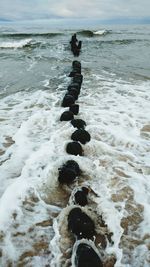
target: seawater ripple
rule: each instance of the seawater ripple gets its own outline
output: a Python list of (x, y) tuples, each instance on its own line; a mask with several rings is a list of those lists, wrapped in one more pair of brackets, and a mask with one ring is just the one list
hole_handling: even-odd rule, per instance
[(21, 38), (25, 38), (40, 37), (46, 38), (48, 37), (50, 38), (55, 37), (61, 35), (63, 35), (63, 33), (0, 33), (0, 38), (18, 38), (16, 39)]

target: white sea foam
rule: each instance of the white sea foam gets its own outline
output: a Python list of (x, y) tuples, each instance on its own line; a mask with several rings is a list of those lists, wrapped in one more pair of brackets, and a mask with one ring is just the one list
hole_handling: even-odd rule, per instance
[(25, 39), (21, 40), (8, 42), (7, 41), (3, 42), (0, 42), (0, 48), (15, 48), (13, 49), (21, 48), (25, 46), (31, 42), (33, 40), (31, 39)]
[(108, 31), (104, 29), (105, 30), (99, 30), (94, 32), (95, 35), (106, 35)]

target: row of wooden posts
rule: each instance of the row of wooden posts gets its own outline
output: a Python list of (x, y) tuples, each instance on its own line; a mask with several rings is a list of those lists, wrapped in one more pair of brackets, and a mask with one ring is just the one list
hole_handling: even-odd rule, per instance
[[(94, 250), (94, 241), (92, 246), (84, 240), (93, 240), (96, 233), (95, 229), (95, 225), (93, 221), (82, 209), (82, 207), (88, 205), (88, 196), (89, 190), (87, 186), (82, 186), (74, 195), (74, 204), (76, 205), (69, 213), (68, 218), (68, 230), (75, 236), (76, 240), (81, 240), (78, 244), (76, 248), (75, 255), (75, 260), (74, 265), (77, 267), (103, 267), (102, 259), (101, 258), (96, 251), (96, 246)], [(63, 98), (62, 103), (62, 107), (69, 109), (63, 112), (60, 117), (60, 121), (69, 121), (76, 130), (72, 133), (71, 137), (72, 141), (67, 143), (66, 150), (67, 153), (76, 156), (83, 156), (84, 152), (83, 147), (86, 143), (90, 141), (91, 137), (89, 133), (85, 130), (86, 124), (84, 120), (76, 118), (79, 112), (79, 106), (76, 102), (80, 94), (83, 80), (83, 76), (81, 73), (81, 62), (76, 60), (72, 61), (72, 69), (69, 75), (71, 77), (71, 81)], [(82, 174), (79, 164), (73, 160), (69, 160), (59, 168), (59, 173), (58, 180), (60, 184), (65, 184), (69, 185)], [(71, 45), (71, 50), (75, 57), (79, 55), (81, 47), (81, 41), (77, 44), (76, 35), (73, 35), (70, 43)], [(81, 239), (84, 239), (83, 242)]]

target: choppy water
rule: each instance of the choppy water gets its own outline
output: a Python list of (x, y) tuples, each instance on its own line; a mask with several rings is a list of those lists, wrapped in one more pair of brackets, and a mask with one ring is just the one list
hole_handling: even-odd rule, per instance
[[(105, 231), (112, 234), (112, 242), (107, 242), (104, 249), (99, 246), (99, 236), (97, 236), (96, 244), (99, 253), (104, 252), (104, 258), (108, 258), (113, 254), (117, 258), (115, 267), (147, 267), (150, 263), (150, 160), (150, 97), (149, 93), (150, 83), (150, 38), (149, 34), (150, 26), (104, 26), (73, 29), (65, 27), (51, 28), (47, 25), (9, 25), (0, 25), (0, 129), (0, 226), (0, 266), (40, 266), (60, 267), (73, 266), (71, 259), (72, 248), (75, 240), (67, 231), (67, 214), (73, 206), (72, 197), (75, 187), (83, 185), (89, 186), (91, 190), (89, 197), (89, 208), (84, 208), (96, 223), (98, 235)], [(77, 117), (85, 120), (87, 124), (86, 130), (91, 134), (91, 141), (84, 146), (84, 157), (69, 156), (65, 151), (65, 146), (69, 141), (74, 129), (69, 122), (60, 122), (59, 117), (64, 110), (61, 106), (61, 101), (71, 80), (68, 76), (74, 58), (70, 51), (69, 43), (71, 36), (76, 31), (78, 39), (83, 41), (82, 52), (78, 58), (81, 62), (84, 79), (80, 96), (78, 102), (80, 106), (80, 112)], [(70, 187), (60, 187), (57, 181), (59, 167), (68, 159), (76, 160), (82, 170), (82, 176)], [(107, 224), (107, 230), (100, 227), (100, 215)]]

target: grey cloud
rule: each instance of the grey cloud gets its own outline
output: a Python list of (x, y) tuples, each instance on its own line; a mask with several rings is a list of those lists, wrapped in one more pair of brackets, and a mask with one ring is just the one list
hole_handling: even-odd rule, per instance
[(10, 19), (29, 19), (50, 18), (54, 17), (75, 18), (86, 18), (91, 19), (95, 18), (100, 19), (106, 19), (118, 17), (149, 17), (150, 4), (149, 0), (105, 0), (81, 0), (77, 2), (77, 0), (43, 0), (0, 0), (0, 17)]
[[(136, 16), (140, 17), (145, 16), (149, 16), (150, 2), (149, 0), (142, 0), (144, 1), (138, 0), (106, 0), (80, 0), (78, 5), (76, 1), (71, 1), (68, 0), (64, 1), (55, 2), (54, 6), (55, 8), (55, 12), (60, 15), (66, 15), (66, 16), (71, 14), (74, 17), (86, 17), (103, 18), (101, 19), (119, 16), (123, 16), (125, 17), (132, 16)], [(64, 14), (64, 10), (68, 10), (68, 13)]]

